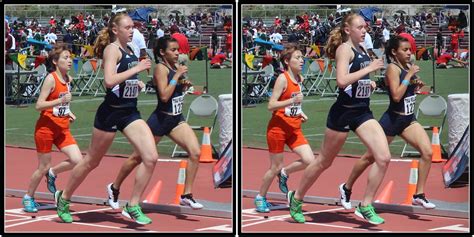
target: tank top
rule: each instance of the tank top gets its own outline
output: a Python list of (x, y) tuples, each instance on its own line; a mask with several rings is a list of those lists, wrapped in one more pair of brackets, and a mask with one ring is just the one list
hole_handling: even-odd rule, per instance
[[(405, 115), (409, 115), (413, 114), (415, 106), (416, 100), (416, 96), (415, 91), (416, 85), (412, 84), (409, 84), (407, 89), (402, 97), (399, 102), (395, 102), (390, 92), (389, 94), (390, 104), (388, 108), (388, 111), (393, 111), (404, 114)], [(398, 64), (394, 64), (397, 66), (401, 69), (400, 78), (399, 76), (400, 85), (403, 80), (408, 72)], [(416, 79), (416, 75), (415, 75), (410, 78), (411, 80)]]
[[(46, 109), (41, 111), (39, 120), (43, 121), (50, 120), (62, 128), (69, 128), (69, 123), (70, 125), (69, 119), (70, 107), (69, 109), (70, 103), (68, 102), (66, 103), (62, 103), (51, 108)], [(55, 85), (53, 90), (46, 99), (46, 101), (52, 101), (62, 97), (70, 91), (70, 87), (69, 83), (65, 83), (60, 81), (59, 77), (55, 71), (50, 74), (54, 77)]]
[[(278, 116), (286, 122), (290, 124), (301, 125), (302, 122), (300, 116), (302, 112), (302, 102), (298, 103), (293, 103), (283, 108), (278, 109), (273, 112), (273, 116)], [(285, 71), (284, 75), (287, 82), (287, 86), (286, 90), (282, 93), (278, 99), (278, 101), (283, 101), (294, 97), (301, 92), (301, 88), (299, 84), (291, 80), (289, 73)]]
[[(356, 108), (369, 107), (370, 103), (371, 87), (369, 74), (366, 74), (360, 79), (351, 84), (344, 88), (339, 88), (339, 94), (336, 102), (349, 107)], [(370, 58), (363, 48), (361, 46), (362, 53), (359, 52), (352, 47), (351, 48), (354, 53), (354, 57), (349, 66), (349, 73), (353, 73), (362, 69), (369, 65), (371, 61)]]
[[(158, 101), (157, 110), (163, 112), (168, 113), (174, 115), (179, 115), (182, 113), (184, 98), (183, 85), (178, 83), (175, 87), (173, 93), (170, 98), (167, 102), (162, 101), (159, 95), (158, 88), (156, 88), (156, 93)], [(173, 78), (177, 71), (173, 69), (168, 66), (168, 65), (161, 63), (163, 65), (169, 69), (168, 78), (167, 77), (168, 83), (173, 79)]]
[[(139, 94), (138, 78), (138, 74), (134, 74), (133, 76), (112, 88), (107, 88), (104, 103), (112, 107), (119, 108), (129, 108), (137, 106), (137, 98)], [(131, 53), (128, 53), (119, 47), (120, 52), (122, 53), (122, 57), (116, 66), (116, 72), (121, 73), (130, 69), (138, 64), (138, 59), (131, 48), (127, 46)]]

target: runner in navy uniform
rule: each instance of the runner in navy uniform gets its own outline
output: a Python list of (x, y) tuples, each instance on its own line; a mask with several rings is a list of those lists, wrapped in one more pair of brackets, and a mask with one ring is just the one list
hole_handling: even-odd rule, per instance
[[(386, 49), (386, 56), (389, 62), (385, 79), (385, 83), (389, 88), (390, 105), (379, 121), (386, 135), (389, 145), (397, 134), (407, 142), (418, 150), (422, 156), (418, 170), (418, 179), (416, 192), (412, 200), (413, 205), (421, 205), (427, 209), (435, 208), (435, 205), (426, 199), (424, 193), (424, 188), (431, 165), (432, 153), (431, 145), (428, 136), (421, 125), (417, 122), (414, 113), (416, 99), (415, 90), (423, 86), (423, 82), (417, 78), (416, 73), (420, 70), (418, 66), (409, 64), (412, 52), (410, 50), (410, 44), (408, 40), (399, 36), (394, 36), (388, 41), (388, 45)], [(354, 166), (352, 172), (347, 181), (339, 186), (339, 190), (341, 194), (341, 202), (345, 209), (351, 209), (350, 196), (351, 190), (356, 180), (368, 166), (374, 162), (373, 154), (368, 150)]]
[(288, 200), (290, 204), (290, 214), (295, 221), (304, 223), (305, 219), (302, 213), (302, 201), (307, 191), (323, 171), (328, 168), (344, 144), (350, 130), (354, 131), (361, 140), (374, 154), (375, 163), (372, 167), (369, 175), (368, 185), (362, 202), (356, 210), (356, 214), (374, 224), (380, 224), (384, 222), (375, 212), (371, 204), (375, 194), (383, 178), (391, 157), (387, 142), (380, 124), (374, 119), (369, 107), (370, 96), (376, 84), (369, 79), (369, 73), (383, 68), (383, 61), (379, 58), (371, 62), (366, 52), (360, 45), (364, 40), (365, 32), (365, 22), (361, 16), (356, 14), (348, 14), (343, 19), (340, 26), (332, 31), (325, 51), (329, 58), (336, 60), (336, 79), (340, 94), (328, 113), (327, 127), (319, 156), (311, 162), (305, 170), (298, 189), (288, 193)]
[[(194, 200), (192, 193), (192, 187), (198, 169), (200, 152), (199, 144), (196, 136), (192, 129), (184, 120), (182, 113), (184, 98), (184, 93), (191, 84), (186, 80), (182, 80), (182, 75), (188, 71), (187, 66), (177, 64), (178, 56), (178, 44), (176, 40), (166, 36), (159, 39), (154, 53), (161, 59), (154, 72), (154, 79), (156, 86), (158, 104), (156, 108), (150, 116), (147, 122), (153, 133), (155, 141), (158, 144), (161, 139), (165, 135), (169, 137), (180, 146), (186, 150), (190, 158), (186, 169), (185, 188), (184, 193), (181, 197), (180, 204), (188, 206), (194, 209), (202, 209), (203, 205)], [(124, 180), (136, 166), (140, 164), (141, 158), (139, 153), (134, 152), (127, 160), (122, 167), (114, 182), (107, 186), (109, 197), (109, 204), (114, 208), (118, 208), (118, 191), (121, 185)]]
[(64, 222), (73, 222), (72, 216), (69, 211), (69, 201), (74, 191), (83, 181), (89, 172), (96, 168), (112, 143), (118, 129), (122, 132), (141, 156), (143, 161), (138, 170), (131, 198), (122, 211), (123, 215), (134, 220), (140, 224), (148, 224), (152, 221), (142, 211), (139, 205), (140, 199), (152, 175), (158, 156), (157, 149), (153, 142), (153, 135), (145, 121), (141, 119), (140, 114), (136, 107), (138, 93), (145, 85), (137, 79), (137, 73), (151, 68), (151, 60), (144, 60), (139, 62), (131, 49), (126, 44), (132, 40), (133, 26), (133, 20), (126, 14), (120, 13), (113, 16), (106, 27), (101, 31), (96, 41), (94, 48), (95, 55), (99, 58), (103, 58), (104, 70), (104, 81), (107, 91), (104, 101), (99, 107), (96, 114), (91, 142), (87, 154), (72, 171), (69, 181), (64, 191), (56, 191), (55, 196), (58, 215)]

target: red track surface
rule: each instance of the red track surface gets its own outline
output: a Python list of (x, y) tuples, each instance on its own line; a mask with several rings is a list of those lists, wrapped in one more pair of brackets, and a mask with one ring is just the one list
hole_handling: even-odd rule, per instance
[[(267, 214), (254, 213), (253, 198), (242, 198), (242, 232), (258, 232), (262, 231), (281, 232), (365, 232), (369, 231), (412, 232), (459, 232), (452, 229), (432, 230), (436, 228), (457, 225), (462, 228), (469, 228), (469, 220), (414, 214), (406, 214), (390, 212), (378, 211), (387, 223), (377, 226), (370, 224), (353, 214), (353, 210), (345, 210), (340, 206), (333, 206), (313, 204), (305, 204), (302, 211), (311, 213), (306, 214), (306, 224), (297, 224), (289, 216), (289, 209), (275, 210)], [(323, 173), (308, 192), (306, 196), (314, 196), (335, 198), (339, 196), (338, 185), (344, 182), (347, 178), (357, 158), (337, 157), (330, 168)], [(244, 190), (259, 190), (264, 172), (268, 169), (269, 165), (268, 151), (256, 149), (242, 149), (242, 186)], [(468, 187), (445, 189), (442, 180), (441, 171), (442, 163), (432, 164), (425, 191), (429, 199), (450, 202), (468, 202)], [(392, 179), (394, 183), (391, 199), (391, 204), (398, 204), (404, 201), (406, 196), (410, 169), (410, 162), (400, 162), (392, 161), (379, 191)], [(361, 200), (365, 191), (365, 187), (367, 180), (367, 171), (358, 179), (353, 188), (352, 200)], [(297, 189), (303, 171), (291, 175), (288, 184), (291, 190)], [(293, 161), (298, 157), (293, 153), (285, 153), (285, 165)], [(268, 192), (280, 192), (275, 179)], [(268, 200), (275, 204), (286, 204), (285, 202)], [(263, 218), (267, 215), (268, 219)]]
[[(137, 224), (121, 215), (119, 210), (112, 210), (109, 206), (81, 204), (76, 203), (71, 206), (71, 212), (86, 212), (73, 215), (74, 224), (68, 224), (60, 223), (55, 209), (47, 210), (41, 210), (35, 214), (24, 213), (20, 211), (18, 213), (14, 210), (22, 207), (20, 198), (7, 197), (5, 203), (6, 215), (5, 232), (36, 232), (40, 231), (49, 232), (119, 232), (142, 231), (173, 232), (189, 232), (194, 231), (215, 232), (232, 231), (232, 220), (228, 219), (190, 215), (176, 215), (161, 213), (151, 213), (145, 210), (153, 220), (152, 224), (144, 226)], [(6, 161), (6, 188), (13, 189), (26, 190), (32, 173), (37, 166), (36, 150), (5, 147)], [(106, 197), (105, 187), (108, 183), (112, 182), (125, 159), (105, 156), (98, 168), (91, 172), (74, 194), (78, 196)], [(230, 203), (232, 198), (232, 189), (213, 189), (212, 172), (213, 163), (201, 163), (193, 189), (193, 193), (196, 199), (225, 203)], [(145, 195), (149, 193), (156, 182), (162, 179), (162, 187), (159, 200), (159, 204), (169, 204), (173, 202), (175, 194), (179, 163), (161, 161), (156, 164), (154, 174), (146, 190)], [(130, 198), (135, 176), (134, 171), (125, 181), (121, 188), (120, 199), (126, 200)], [(59, 190), (64, 187), (69, 177), (69, 172), (59, 174), (56, 184)], [(53, 164), (57, 164), (66, 157), (61, 153), (53, 152)], [(38, 188), (37, 192), (48, 192), (44, 180), (43, 180)], [(42, 200), (36, 200), (42, 203), (54, 204), (52, 201)], [(36, 219), (31, 219), (32, 215), (36, 215)], [(161, 155), (160, 159), (166, 158)]]

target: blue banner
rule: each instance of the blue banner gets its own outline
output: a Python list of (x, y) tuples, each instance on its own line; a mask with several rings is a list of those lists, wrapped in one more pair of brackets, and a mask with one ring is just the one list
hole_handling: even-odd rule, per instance
[(461, 177), (465, 170), (469, 162), (470, 151), (469, 134), (469, 126), (468, 126), (459, 142), (456, 146), (450, 158), (447, 163), (443, 166), (442, 171), (443, 179), (446, 187), (450, 186)]

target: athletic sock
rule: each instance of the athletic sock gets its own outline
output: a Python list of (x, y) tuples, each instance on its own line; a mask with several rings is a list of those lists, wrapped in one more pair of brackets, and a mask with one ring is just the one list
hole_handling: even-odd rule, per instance
[(288, 177), (288, 175), (286, 173), (284, 168), (281, 169), (281, 174), (286, 177)]

